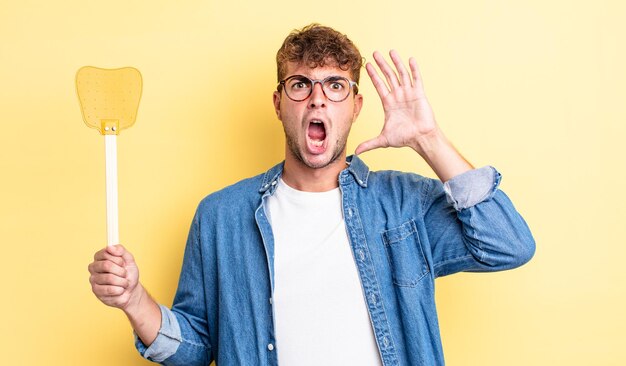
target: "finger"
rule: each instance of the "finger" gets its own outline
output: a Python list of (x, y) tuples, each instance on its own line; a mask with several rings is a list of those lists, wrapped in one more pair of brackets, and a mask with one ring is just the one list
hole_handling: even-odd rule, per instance
[(376, 62), (379, 67), (385, 76), (387, 81), (392, 89), (398, 87), (399, 83), (398, 78), (396, 74), (384, 58), (380, 52), (376, 51), (373, 55)]
[(386, 138), (384, 136), (380, 135), (375, 138), (366, 141), (357, 146), (357, 147), (354, 153), (358, 155), (364, 152), (378, 148), (384, 147), (388, 147), (389, 145)]
[(366, 63), (366, 70), (379, 96), (383, 101), (390, 92), (387, 86), (382, 79), (375, 68), (371, 63)]
[(123, 259), (125, 265), (135, 265), (135, 261), (134, 258), (131, 253), (124, 248), (121, 244), (116, 244), (118, 245), (113, 245), (106, 248), (108, 252), (109, 253), (115, 256), (120, 257)]
[(103, 261), (110, 261), (118, 265), (123, 267), (125, 265), (124, 260), (122, 257), (112, 255), (109, 253), (107, 248), (105, 248), (95, 253), (94, 258), (94, 262)]
[(112, 245), (108, 247), (109, 253), (110, 253), (121, 256), (124, 260), (124, 261), (127, 265), (131, 264), (135, 265), (135, 259), (131, 253), (121, 244), (116, 244), (118, 245)]
[(420, 97), (424, 95), (424, 90), (421, 76), (418, 65), (416, 61), (412, 56), (409, 60), (409, 65), (411, 70), (413, 81), (413, 86), (417, 89), (418, 93), (419, 98)]
[(105, 285), (94, 284), (92, 287), (92, 290), (96, 296), (105, 298), (110, 297), (118, 296), (123, 294), (125, 290), (125, 288), (119, 286), (115, 286)]
[(104, 303), (107, 305), (120, 308), (124, 307), (129, 301), (130, 295), (128, 291), (125, 291), (119, 295), (110, 296), (104, 295), (98, 295), (96, 294), (99, 299)]
[(409, 86), (409, 88), (412, 84), (411, 79), (408, 72), (403, 63), (399, 54), (396, 50), (390, 50), (390, 56), (397, 70), (399, 77), (400, 81), (400, 85)]
[(126, 288), (130, 286), (130, 281), (125, 278), (116, 275), (105, 273), (93, 274), (95, 275), (90, 276), (90, 282), (94, 285), (103, 285), (116, 286)]
[(124, 267), (110, 261), (98, 261), (91, 263), (88, 267), (89, 272), (93, 274), (106, 273), (110, 273), (117, 276), (125, 278), (127, 274), (127, 270)]

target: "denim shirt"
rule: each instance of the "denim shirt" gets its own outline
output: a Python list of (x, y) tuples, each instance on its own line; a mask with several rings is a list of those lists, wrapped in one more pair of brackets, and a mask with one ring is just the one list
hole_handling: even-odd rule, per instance
[[(384, 365), (444, 365), (444, 360), (435, 303), (434, 278), (462, 271), (486, 272), (510, 269), (528, 262), (534, 254), (535, 244), (528, 227), (509, 199), (498, 187), (501, 177), (495, 169), (489, 166), (463, 173), (445, 183), (415, 174), (392, 171), (371, 172), (359, 157), (352, 156), (347, 158), (349, 166), (339, 174), (338, 180), (342, 198), (342, 208), (350, 243), (380, 356)], [(241, 181), (208, 196), (199, 205), (191, 225), (177, 292), (171, 310), (161, 305), (162, 325), (154, 342), (148, 348), (136, 336), (136, 347), (145, 358), (166, 365), (207, 365), (214, 359), (219, 366), (242, 365), (276, 365), (280, 344), (275, 344), (275, 329), (272, 299), (274, 284), (274, 239), (266, 212), (266, 201), (274, 192), (283, 168), (283, 162), (261, 175)]]

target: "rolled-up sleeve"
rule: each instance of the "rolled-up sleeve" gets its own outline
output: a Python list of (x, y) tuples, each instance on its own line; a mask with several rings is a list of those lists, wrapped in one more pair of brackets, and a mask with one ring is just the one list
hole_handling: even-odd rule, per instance
[(156, 338), (149, 347), (144, 344), (135, 332), (135, 345), (137, 349), (143, 357), (151, 361), (158, 362), (162, 362), (174, 354), (175, 354), (182, 340), (180, 327), (176, 316), (166, 307), (162, 305), (159, 305), (161, 312), (161, 325)]
[(485, 166), (478, 169), (474, 169), (456, 176), (444, 183), (443, 187), (446, 194), (447, 202), (451, 204), (457, 211), (468, 208), (489, 198), (495, 191), (499, 184), (501, 177), (500, 173), (490, 166)]
[(498, 188), (501, 180), (501, 174), (490, 165), (458, 175), (443, 184), (438, 180), (430, 180), (423, 197), (424, 207), (424, 223), (433, 263), (435, 277), (443, 276), (462, 271), (479, 272), (488, 272), (505, 270), (515, 268), (527, 262), (533, 257), (535, 250), (535, 243), (528, 226), (506, 194)]

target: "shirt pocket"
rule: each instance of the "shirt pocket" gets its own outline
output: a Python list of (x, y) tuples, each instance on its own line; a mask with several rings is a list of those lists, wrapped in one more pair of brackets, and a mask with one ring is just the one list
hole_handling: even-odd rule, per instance
[(397, 227), (382, 232), (382, 236), (387, 257), (391, 268), (393, 281), (396, 285), (412, 287), (416, 286), (422, 278), (426, 276), (429, 272), (429, 268), (424, 256), (417, 229), (413, 219)]

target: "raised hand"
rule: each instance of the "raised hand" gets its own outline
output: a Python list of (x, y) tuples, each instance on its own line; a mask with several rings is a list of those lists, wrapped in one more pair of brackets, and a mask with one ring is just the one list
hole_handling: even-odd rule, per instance
[(386, 83), (382, 79), (374, 66), (370, 63), (366, 63), (366, 69), (382, 102), (384, 113), (384, 124), (380, 135), (362, 143), (357, 147), (355, 153), (359, 154), (366, 151), (383, 147), (401, 147), (408, 146), (414, 148), (419, 154), (424, 155), (420, 143), (420, 138), (435, 133), (438, 128), (431, 108), (425, 95), (417, 63), (414, 58), (409, 58), (410, 75), (405, 67), (398, 53), (392, 49), (390, 56), (395, 66), (396, 72), (392, 68), (378, 51), (374, 52), (374, 59), (385, 77)]
[(366, 68), (371, 79), (382, 102), (384, 113), (384, 124), (380, 135), (362, 143), (355, 150), (356, 155), (369, 150), (384, 147), (410, 147), (420, 154), (438, 176), (443, 183), (457, 175), (473, 169), (472, 165), (461, 155), (447, 139), (436, 123), (433, 112), (425, 95), (421, 78), (417, 64), (414, 58), (409, 59), (410, 74), (406, 69), (397, 52), (392, 49), (390, 56), (395, 66), (395, 72), (378, 51), (374, 53), (374, 59), (385, 77), (386, 83), (379, 75), (376, 69), (371, 63), (367, 63)]

